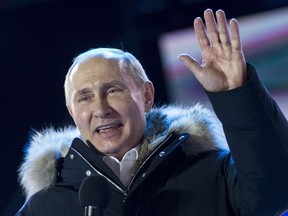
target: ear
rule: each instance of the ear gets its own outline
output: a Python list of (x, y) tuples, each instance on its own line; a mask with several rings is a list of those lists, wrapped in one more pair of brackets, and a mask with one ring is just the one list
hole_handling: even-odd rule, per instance
[(154, 103), (154, 87), (152, 82), (149, 81), (144, 84), (144, 89), (145, 93), (144, 91), (145, 103), (145, 112), (149, 112), (151, 109)]
[(73, 118), (73, 113), (71, 107), (70, 108), (67, 104), (66, 106), (71, 117)]

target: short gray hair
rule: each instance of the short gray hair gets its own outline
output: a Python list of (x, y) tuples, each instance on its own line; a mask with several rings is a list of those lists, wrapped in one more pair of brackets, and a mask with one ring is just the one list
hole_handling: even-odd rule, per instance
[(96, 48), (87, 51), (78, 55), (78, 56), (74, 58), (73, 62), (66, 75), (64, 84), (64, 88), (66, 104), (67, 106), (69, 103), (69, 94), (68, 96), (69, 88), (69, 81), (71, 74), (72, 70), (74, 67), (76, 65), (87, 59), (99, 56), (100, 57), (107, 58), (105, 59), (114, 58), (119, 59), (119, 64), (128, 67), (129, 71), (131, 72), (131, 76), (135, 82), (135, 84), (140, 86), (142, 84), (149, 81), (149, 80), (141, 64), (138, 59), (135, 58), (131, 53), (123, 51), (119, 49), (113, 48)]

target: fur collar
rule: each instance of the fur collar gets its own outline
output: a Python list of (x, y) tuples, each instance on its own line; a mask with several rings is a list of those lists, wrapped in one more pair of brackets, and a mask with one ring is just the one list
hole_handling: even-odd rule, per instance
[[(182, 146), (187, 155), (192, 157), (204, 152), (217, 149), (228, 149), (219, 121), (211, 111), (201, 105), (197, 104), (189, 108), (184, 108), (176, 106), (168, 106), (157, 108), (153, 108), (147, 115), (147, 125), (144, 134), (143, 142), (141, 146), (140, 154), (137, 162), (138, 166), (160, 142), (164, 140), (166, 136), (172, 132), (181, 133), (186, 132), (190, 133), (189, 141)], [(79, 131), (74, 127), (70, 127), (59, 130), (51, 128), (38, 132), (34, 131), (30, 141), (25, 150), (25, 156), (24, 161), (19, 170), (19, 175), (20, 183), (24, 189), (27, 198), (39, 191), (50, 186), (54, 183), (56, 175), (55, 162), (57, 159), (66, 155), (72, 142), (75, 137), (80, 137)]]

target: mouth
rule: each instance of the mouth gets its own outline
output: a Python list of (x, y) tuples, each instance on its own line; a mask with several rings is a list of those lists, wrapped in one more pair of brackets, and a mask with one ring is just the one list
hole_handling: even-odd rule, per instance
[(122, 123), (120, 123), (116, 122), (118, 123), (109, 124), (100, 126), (96, 128), (96, 132), (99, 133), (104, 132), (110, 129), (117, 129), (124, 126)]

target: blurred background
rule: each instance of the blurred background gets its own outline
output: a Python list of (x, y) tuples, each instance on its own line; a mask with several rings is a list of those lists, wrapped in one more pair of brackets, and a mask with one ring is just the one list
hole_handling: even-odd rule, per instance
[(123, 49), (132, 53), (139, 59), (156, 88), (156, 104), (177, 103), (188, 105), (194, 104), (198, 101), (209, 104), (205, 95), (193, 76), (178, 63), (176, 58), (179, 53), (186, 52), (201, 60), (192, 25), (194, 19), (198, 16), (202, 17), (204, 9), (209, 7), (215, 11), (220, 8), (225, 10), (227, 17), (239, 19), (241, 32), (246, 59), (257, 67), (260, 77), (282, 109), (288, 118), (288, 0), (221, 0), (93, 0), (72, 0), (68, 1), (52, 0), (0, 0), (0, 65), (1, 101), (0, 105), (1, 160), (0, 164), (1, 168), (0, 177), (1, 181), (0, 194), (0, 215), (7, 216), (14, 215), (24, 202), (24, 198), (18, 184), (17, 170), (23, 159), (24, 148), (28, 141), (32, 130), (39, 130), (50, 126), (59, 127), (71, 124), (71, 120), (66, 110), (64, 99), (63, 86), (64, 78), (73, 58), (78, 54), (91, 48), (100, 47), (113, 47)]

